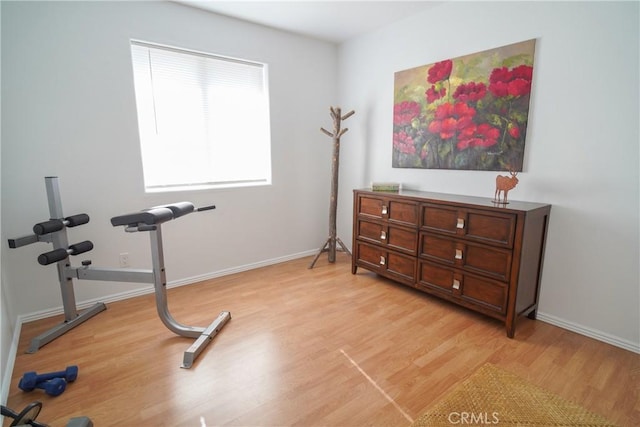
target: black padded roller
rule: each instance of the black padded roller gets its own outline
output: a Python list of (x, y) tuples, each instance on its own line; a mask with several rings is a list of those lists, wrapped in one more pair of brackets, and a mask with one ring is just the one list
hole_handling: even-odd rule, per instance
[(171, 210), (173, 214), (173, 219), (176, 219), (180, 217), (193, 212), (194, 210), (194, 205), (190, 202), (177, 202), (175, 203), (158, 206), (151, 208), (151, 210), (158, 208), (167, 208)]
[(123, 215), (111, 218), (111, 222), (113, 226), (119, 226), (121, 225), (133, 227), (138, 227), (146, 225), (155, 225), (163, 223), (167, 221), (175, 219), (195, 211), (194, 205), (190, 202), (178, 202), (176, 203), (152, 207), (143, 211), (131, 214)]
[(58, 231), (63, 229), (64, 225), (63, 221), (59, 219), (54, 219), (37, 224), (33, 226), (33, 230), (36, 235), (43, 235)]
[(48, 265), (57, 262), (61, 261), (67, 258), (69, 254), (67, 250), (61, 248), (50, 252), (44, 253), (38, 256), (38, 263), (42, 265)]
[(140, 224), (149, 225), (161, 224), (162, 223), (173, 219), (173, 211), (167, 208), (155, 208), (145, 211), (143, 211), (111, 218), (111, 222), (113, 226), (122, 226), (120, 225), (136, 227)]
[(79, 215), (75, 215), (65, 218), (66, 223), (67, 227), (73, 227), (88, 223), (90, 219), (88, 215), (86, 214), (77, 214)]
[(78, 255), (92, 250), (94, 246), (92, 242), (90, 241), (85, 241), (72, 245), (69, 246), (69, 251), (70, 255)]

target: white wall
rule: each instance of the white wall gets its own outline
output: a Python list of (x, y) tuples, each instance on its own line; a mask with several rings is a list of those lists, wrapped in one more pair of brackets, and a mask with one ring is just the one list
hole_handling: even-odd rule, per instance
[[(161, 204), (190, 199), (197, 206), (216, 204), (216, 210), (188, 216), (163, 225), (168, 282), (184, 281), (264, 263), (315, 253), (327, 235), (331, 145), (318, 128), (330, 121), (328, 108), (337, 101), (337, 47), (332, 44), (305, 38), (167, 2), (2, 2), (2, 253), (3, 293), (12, 323), (17, 316), (59, 309), (62, 305), (55, 267), (38, 265), (36, 256), (53, 248), (44, 242), (9, 250), (6, 239), (30, 234), (34, 224), (49, 219), (44, 176), (59, 176), (64, 214), (89, 213), (91, 223), (68, 230), (70, 243), (90, 239), (96, 248), (79, 259), (92, 258), (94, 266), (117, 267), (119, 252), (129, 252), (132, 268), (151, 268), (148, 233), (127, 233), (110, 225), (110, 217)], [(269, 63), (272, 127), (273, 186), (266, 187), (151, 195), (144, 193), (139, 148), (129, 42), (132, 38)], [(150, 286), (83, 281), (75, 285), (78, 303)], [(5, 306), (3, 297), (3, 362), (5, 353)]]
[(371, 181), (396, 181), (414, 189), (493, 197), (496, 172), (396, 169), (391, 167), (393, 88), (394, 72), (534, 38), (536, 42), (533, 89), (526, 146), (524, 172), (519, 174), (520, 184), (509, 195), (512, 199), (551, 203), (552, 207), (540, 302), (540, 318), (640, 352), (639, 239), (639, 5), (634, 2), (448, 2), (407, 19), (341, 45), (339, 58), (341, 103), (344, 109), (354, 109), (356, 114), (349, 122), (350, 131), (342, 140), (339, 235), (351, 236), (351, 189), (368, 186)]

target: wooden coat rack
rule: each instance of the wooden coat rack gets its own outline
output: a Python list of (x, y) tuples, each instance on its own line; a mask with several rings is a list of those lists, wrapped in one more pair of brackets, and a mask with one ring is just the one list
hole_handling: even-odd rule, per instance
[(321, 248), (314, 259), (309, 266), (309, 269), (313, 268), (320, 255), (324, 252), (328, 252), (328, 261), (331, 263), (335, 262), (336, 256), (337, 244), (345, 252), (350, 255), (351, 254), (342, 241), (337, 237), (336, 226), (338, 187), (340, 140), (342, 135), (348, 131), (348, 128), (341, 129), (341, 122), (354, 114), (353, 110), (342, 116), (340, 107), (330, 107), (330, 113), (334, 123), (333, 133), (323, 128), (319, 128), (323, 133), (332, 138), (333, 142), (332, 173), (330, 203), (329, 230), (329, 236), (327, 240)]

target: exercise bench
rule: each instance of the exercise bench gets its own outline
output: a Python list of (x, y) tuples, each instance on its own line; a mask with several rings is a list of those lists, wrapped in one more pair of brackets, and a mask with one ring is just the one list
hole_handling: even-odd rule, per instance
[(77, 311), (73, 285), (73, 279), (84, 280), (149, 283), (154, 285), (157, 312), (161, 320), (168, 329), (178, 335), (197, 339), (184, 353), (182, 367), (190, 368), (197, 357), (231, 318), (230, 312), (223, 310), (208, 327), (196, 327), (183, 325), (174, 319), (168, 310), (166, 286), (166, 279), (161, 224), (192, 213), (215, 209), (215, 205), (196, 209), (191, 202), (181, 202), (159, 206), (129, 214), (113, 217), (110, 222), (114, 227), (123, 226), (126, 232), (150, 232), (152, 269), (106, 268), (91, 267), (91, 260), (84, 260), (81, 267), (72, 267), (68, 261), (69, 255), (75, 256), (93, 250), (93, 244), (89, 240), (69, 246), (66, 228), (81, 225), (89, 222), (89, 215), (81, 214), (65, 218), (63, 214), (58, 181), (58, 177), (46, 177), (45, 181), (50, 209), (51, 219), (35, 225), (33, 229), (35, 234), (9, 240), (9, 248), (16, 248), (38, 242), (54, 243), (54, 250), (40, 255), (37, 260), (42, 265), (57, 264), (65, 316), (65, 321), (32, 339), (28, 353), (33, 353), (43, 346), (75, 327), (106, 309), (106, 305), (100, 302), (82, 312)]

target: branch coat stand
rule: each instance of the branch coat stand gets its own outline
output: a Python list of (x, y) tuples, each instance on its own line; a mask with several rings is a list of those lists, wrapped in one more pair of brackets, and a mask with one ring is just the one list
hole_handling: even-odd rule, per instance
[(329, 226), (329, 237), (321, 248), (308, 268), (313, 268), (320, 255), (324, 252), (328, 252), (328, 261), (331, 263), (335, 262), (336, 256), (337, 245), (339, 245), (343, 251), (350, 255), (352, 255), (338, 236), (337, 238), (336, 225), (339, 165), (340, 139), (342, 135), (348, 131), (348, 128), (341, 129), (341, 122), (354, 114), (353, 110), (343, 115), (340, 107), (330, 107), (330, 113), (334, 123), (333, 133), (323, 128), (319, 128), (323, 133), (332, 138), (333, 142), (332, 171)]

